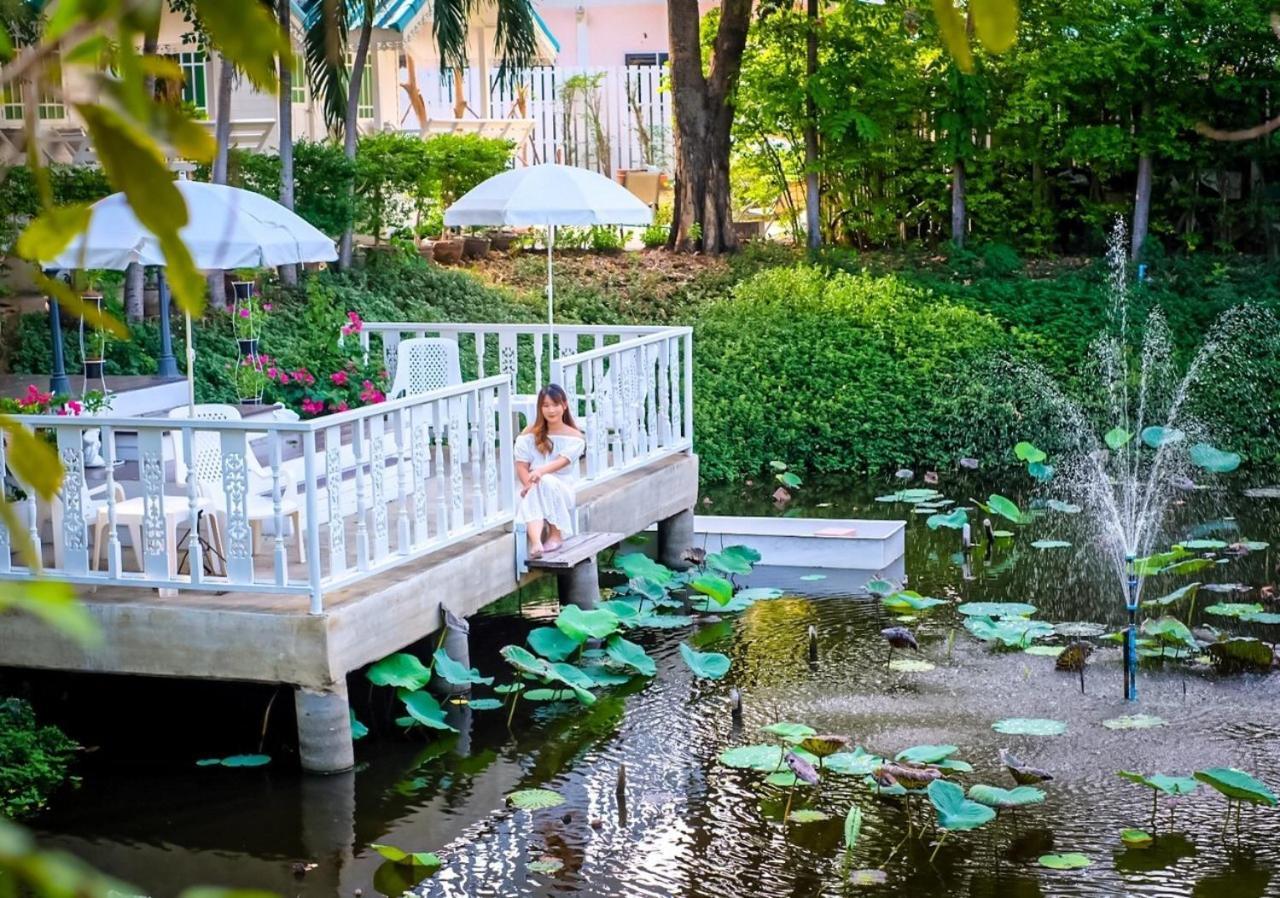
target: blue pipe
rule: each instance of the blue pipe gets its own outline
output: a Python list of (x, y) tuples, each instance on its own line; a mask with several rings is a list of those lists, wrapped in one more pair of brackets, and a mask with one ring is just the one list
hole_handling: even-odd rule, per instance
[(1126, 564), (1128, 571), (1128, 593), (1125, 606), (1129, 616), (1129, 622), (1126, 634), (1124, 658), (1125, 670), (1125, 699), (1134, 703), (1138, 700), (1137, 679), (1138, 655), (1136, 642), (1138, 599), (1138, 576), (1136, 570), (1136, 556), (1130, 552), (1126, 557)]

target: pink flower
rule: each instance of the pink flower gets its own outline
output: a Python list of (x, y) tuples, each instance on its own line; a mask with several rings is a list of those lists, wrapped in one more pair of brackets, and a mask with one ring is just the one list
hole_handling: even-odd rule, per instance
[(243, 319), (248, 319), (251, 315), (250, 308), (244, 307), (239, 310), (239, 317)]
[(384, 401), (385, 395), (369, 380), (365, 380), (360, 395), (361, 400), (367, 403), (374, 404)]
[(47, 405), (53, 397), (53, 393), (45, 393), (40, 391), (34, 384), (30, 384), (24, 397), (18, 400), (19, 407), (24, 408), (33, 408)]
[(332, 405), (332, 410), (336, 412), (346, 412), (349, 408), (348, 403), (344, 400)]
[(278, 375), (279, 382), (283, 385), (289, 384), (290, 380), (289, 376), (285, 371), (281, 370)]
[(267, 368), (266, 373), (268, 378), (274, 380), (277, 376), (277, 370), (274, 366)]
[(76, 400), (70, 400), (63, 406), (63, 410), (59, 414), (68, 414), (76, 416), (80, 416), (83, 410), (83, 406), (81, 402)]
[(332, 383), (338, 386), (342, 386), (346, 385), (348, 381), (348, 377), (346, 371), (336, 371), (329, 376)]
[(262, 306), (263, 311), (270, 312), (273, 310), (273, 305), (270, 303), (263, 303)]
[(325, 406), (324, 402), (320, 400), (313, 400), (309, 398), (303, 398), (301, 405), (302, 411), (307, 414), (316, 415), (323, 413)]

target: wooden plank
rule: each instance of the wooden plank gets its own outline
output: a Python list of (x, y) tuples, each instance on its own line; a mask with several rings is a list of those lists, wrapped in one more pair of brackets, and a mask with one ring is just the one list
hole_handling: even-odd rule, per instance
[(531, 569), (566, 570), (577, 566), (623, 540), (627, 536), (623, 533), (607, 532), (582, 533), (571, 537), (558, 550), (528, 560), (527, 567)]

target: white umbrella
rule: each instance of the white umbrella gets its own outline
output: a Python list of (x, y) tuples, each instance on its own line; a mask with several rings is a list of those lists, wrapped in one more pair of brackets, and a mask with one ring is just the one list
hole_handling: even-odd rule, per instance
[[(333, 241), (293, 212), (262, 194), (222, 185), (180, 180), (175, 183), (187, 205), (189, 223), (178, 232), (200, 270), (270, 267), (337, 259)], [(126, 269), (129, 264), (165, 265), (156, 237), (139, 222), (122, 192), (104, 198), (93, 205), (89, 227), (55, 258), (41, 262), (44, 268)], [(187, 374), (189, 405), (194, 407), (194, 353), (189, 313), (186, 317)]]
[(623, 186), (598, 173), (581, 168), (549, 163), (505, 171), (479, 184), (445, 211), (445, 226), (533, 226), (547, 228), (547, 301), (549, 329), (554, 327), (554, 296), (552, 257), (556, 226), (626, 225), (643, 226), (653, 223), (653, 210)]

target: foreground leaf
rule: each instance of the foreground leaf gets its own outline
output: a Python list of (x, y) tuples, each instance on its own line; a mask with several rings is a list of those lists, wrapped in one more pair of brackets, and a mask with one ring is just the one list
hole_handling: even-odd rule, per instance
[(720, 679), (727, 673), (730, 667), (730, 659), (724, 654), (712, 652), (704, 653), (695, 651), (685, 643), (681, 643), (680, 648), (682, 657), (686, 664), (695, 675), (701, 678), (712, 679)]
[(517, 808), (530, 811), (546, 809), (559, 806), (565, 803), (565, 798), (559, 793), (553, 790), (542, 788), (535, 788), (513, 792), (507, 796), (508, 802)]

